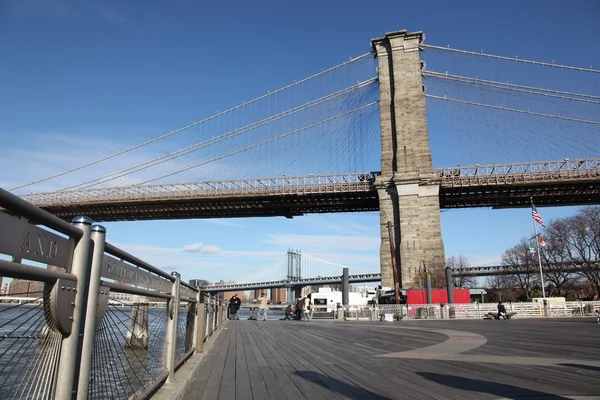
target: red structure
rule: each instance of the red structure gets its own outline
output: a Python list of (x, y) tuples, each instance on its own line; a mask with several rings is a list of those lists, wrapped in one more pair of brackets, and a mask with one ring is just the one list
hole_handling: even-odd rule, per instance
[[(407, 304), (427, 304), (427, 295), (426, 290), (416, 290), (410, 289), (406, 291), (407, 299)], [(454, 303), (470, 303), (470, 289), (454, 289)], [(446, 289), (432, 289), (432, 304), (438, 304), (442, 302), (448, 304), (448, 297)]]

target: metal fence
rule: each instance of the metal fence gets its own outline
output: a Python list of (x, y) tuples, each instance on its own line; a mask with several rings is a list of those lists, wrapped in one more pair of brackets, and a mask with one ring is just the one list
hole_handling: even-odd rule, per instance
[[(344, 311), (344, 319), (349, 320), (403, 320), (432, 319), (476, 319), (489, 318), (497, 312), (497, 305), (493, 303), (468, 303), (464, 304), (416, 304), (406, 305), (384, 304), (370, 307), (362, 306), (345, 306)], [(512, 318), (520, 319), (525, 318), (545, 318), (595, 316), (596, 311), (600, 311), (600, 301), (585, 301), (555, 302), (549, 301), (545, 304), (536, 302), (503, 303), (508, 313), (516, 313)]]
[[(146, 398), (165, 382), (172, 380), (174, 372), (195, 352), (202, 351), (203, 343), (224, 321), (225, 303), (181, 281), (179, 274), (165, 272), (106, 242), (106, 230), (85, 217), (78, 217), (70, 224), (1, 189), (0, 190), (0, 254), (10, 257), (10, 261), (0, 259), (0, 276), (13, 278), (11, 295), (5, 295), (7, 302), (0, 301), (0, 399), (51, 399), (129, 399)], [(10, 302), (10, 298), (19, 298), (18, 302)]]

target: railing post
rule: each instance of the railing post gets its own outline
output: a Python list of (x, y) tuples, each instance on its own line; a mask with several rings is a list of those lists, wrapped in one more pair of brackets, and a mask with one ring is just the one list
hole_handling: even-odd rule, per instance
[(166, 334), (167, 344), (165, 354), (165, 366), (169, 373), (166, 382), (169, 383), (174, 378), (175, 361), (177, 330), (177, 325), (179, 308), (180, 274), (176, 272), (171, 273), (175, 277), (175, 281), (173, 282), (172, 297), (168, 302), (167, 307), (167, 315), (168, 319), (167, 328), (167, 336)]
[(89, 289), (87, 299), (87, 306), (85, 312), (85, 318), (83, 335), (82, 350), (77, 393), (77, 399), (87, 399), (88, 395), (95, 333), (96, 329), (96, 325), (102, 268), (106, 234), (106, 229), (100, 225), (93, 225), (91, 228), (91, 240), (93, 244), (92, 260), (89, 279)]
[(217, 298), (214, 298), (213, 301), (212, 308), (213, 316), (212, 321), (211, 334), (215, 332), (217, 326), (218, 320), (218, 316), (217, 312), (218, 302)]
[(91, 234), (91, 227), (92, 221), (89, 217), (80, 216), (73, 219), (71, 223), (83, 232), (82, 236), (77, 242), (74, 249), (70, 272), (77, 277), (77, 282), (75, 300), (71, 305), (74, 307), (71, 332), (68, 336), (63, 337), (57, 377), (57, 387), (55, 395), (55, 399), (72, 399), (76, 393), (77, 383), (75, 378), (78, 374), (78, 370), (79, 360), (81, 355), (80, 338), (83, 328), (83, 311), (86, 306), (87, 298), (87, 289), (89, 281), (89, 277)]
[(197, 295), (197, 311), (195, 324), (196, 326), (195, 345), (196, 353), (199, 353), (203, 352), (204, 337), (205, 327), (204, 323), (205, 315), (204, 297), (205, 295), (204, 290), (200, 289)]
[(214, 312), (213, 332), (214, 333), (217, 329), (219, 321), (219, 312), (218, 314), (219, 301), (216, 297), (214, 300), (213, 306)]

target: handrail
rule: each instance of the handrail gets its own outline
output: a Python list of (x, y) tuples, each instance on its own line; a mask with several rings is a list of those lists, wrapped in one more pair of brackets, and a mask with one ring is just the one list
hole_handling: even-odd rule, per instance
[(175, 277), (153, 266), (126, 252), (107, 242), (105, 245), (105, 252), (129, 262), (135, 265), (143, 268), (173, 282), (175, 281)]
[(67, 280), (78, 281), (76, 276), (65, 272), (50, 270), (38, 267), (13, 262), (4, 260), (0, 260), (0, 276), (9, 276), (12, 278), (24, 279), (49, 283), (53, 283), (60, 279), (65, 279)]
[(118, 284), (112, 282), (102, 281), (102, 286), (107, 287), (111, 289), (117, 290), (119, 292), (149, 297), (153, 297), (167, 299), (172, 299), (173, 295), (160, 292), (151, 291), (130, 286)]
[(182, 285), (196, 292), (200, 291), (199, 290), (199, 289), (193, 286), (186, 282), (182, 281), (181, 280), (180, 285)]
[(37, 207), (5, 190), (0, 187), (0, 206), (11, 211), (19, 214), (35, 222), (45, 225), (50, 228), (64, 234), (78, 239), (83, 236), (83, 232), (78, 228), (44, 210)]

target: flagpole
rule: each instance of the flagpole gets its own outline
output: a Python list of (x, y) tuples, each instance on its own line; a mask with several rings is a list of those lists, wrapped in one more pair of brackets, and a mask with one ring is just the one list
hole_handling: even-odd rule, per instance
[[(534, 229), (534, 236), (536, 239), (537, 246), (538, 260), (540, 276), (542, 292), (542, 298), (545, 299), (545, 287), (544, 283), (542, 266), (541, 259), (540, 247), (537, 229), (536, 223), (532, 213), (532, 218)], [(531, 198), (532, 210), (533, 212), (533, 201)]]

